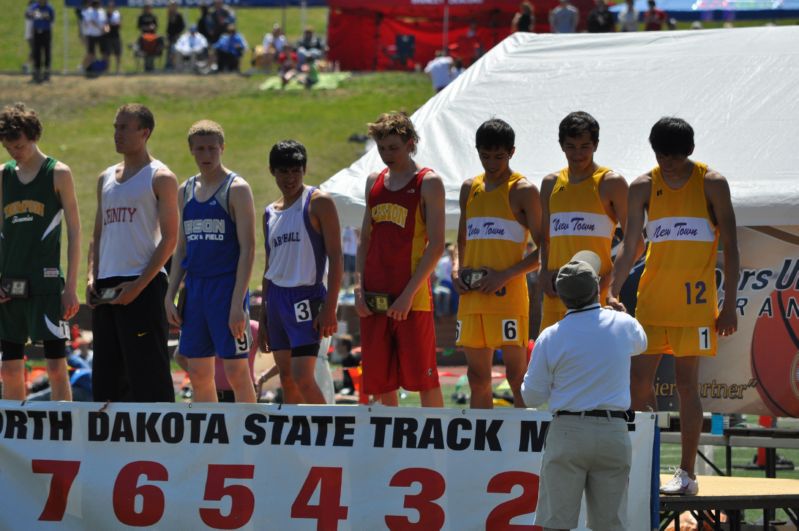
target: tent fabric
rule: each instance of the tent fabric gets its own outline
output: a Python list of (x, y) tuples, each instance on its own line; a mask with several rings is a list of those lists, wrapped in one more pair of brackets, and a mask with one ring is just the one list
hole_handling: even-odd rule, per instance
[[(420, 136), (416, 162), (434, 168), (445, 182), (447, 228), (457, 227), (459, 189), (464, 180), (482, 171), (474, 146), (474, 133), (481, 122), (493, 117), (506, 119), (516, 130), (516, 152), (510, 164), (539, 187), (544, 176), (566, 165), (556, 137), (559, 121), (570, 112), (583, 109), (597, 118), (601, 127), (597, 161), (616, 170), (631, 181), (657, 164), (647, 140), (651, 126), (662, 116), (675, 115), (686, 119), (695, 128), (695, 159), (706, 162), (728, 179), (738, 225), (799, 225), (799, 168), (796, 144), (799, 126), (799, 27), (765, 27), (724, 30), (561, 35), (513, 34), (412, 115)], [(327, 180), (321, 187), (334, 197), (344, 224), (359, 226), (363, 213), (366, 175), (383, 167), (376, 149), (372, 148), (360, 159)]]

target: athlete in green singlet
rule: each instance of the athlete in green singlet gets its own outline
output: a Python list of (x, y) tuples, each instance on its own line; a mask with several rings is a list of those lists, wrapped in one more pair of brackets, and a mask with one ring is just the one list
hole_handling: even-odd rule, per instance
[[(13, 160), (3, 166), (0, 187), (0, 201), (3, 211), (0, 221), (2, 236), (0, 240), (0, 345), (2, 349), (2, 364), (0, 368), (4, 399), (24, 400), (26, 395), (24, 376), (24, 348), (27, 341), (43, 341), (52, 400), (72, 400), (66, 361), (66, 341), (69, 336), (68, 320), (77, 313), (79, 303), (76, 292), (77, 272), (80, 255), (80, 224), (72, 174), (68, 166), (42, 153), (37, 144), (42, 132), (42, 125), (36, 113), (22, 104), (15, 104), (4, 108), (0, 114), (0, 140)], [(60, 266), (61, 254), (61, 219), (67, 223), (68, 259), (66, 282)]]

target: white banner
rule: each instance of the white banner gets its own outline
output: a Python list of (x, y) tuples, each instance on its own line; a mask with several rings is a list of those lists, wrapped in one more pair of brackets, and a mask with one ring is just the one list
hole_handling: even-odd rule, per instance
[[(112, 404), (104, 409), (94, 403), (24, 403), (0, 401), (0, 529), (81, 529), (114, 529), (149, 526), (165, 529), (508, 529), (511, 524), (532, 530), (543, 446), (549, 414), (509, 409), (494, 411), (373, 407), (157, 404)], [(640, 413), (630, 432), (634, 450), (629, 487), (630, 530), (650, 529), (650, 489), (654, 418)]]

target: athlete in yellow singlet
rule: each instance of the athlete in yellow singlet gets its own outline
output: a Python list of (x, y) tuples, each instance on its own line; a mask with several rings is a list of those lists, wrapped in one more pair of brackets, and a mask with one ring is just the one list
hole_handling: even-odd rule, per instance
[[(638, 411), (656, 407), (654, 384), (657, 368), (664, 353), (675, 357), (675, 376), (680, 405), (682, 456), (680, 468), (671, 481), (661, 487), (662, 494), (696, 494), (699, 488), (694, 475), (694, 465), (702, 424), (702, 409), (698, 392), (698, 371), (701, 358), (716, 354), (716, 334), (729, 335), (737, 330), (736, 301), (739, 264), (735, 219), (727, 181), (719, 174), (702, 163), (689, 160), (694, 148), (693, 128), (680, 118), (663, 118), (653, 126), (649, 139), (659, 166), (635, 180), (630, 187), (627, 234), (615, 263), (607, 302), (618, 309), (624, 309), (618, 300), (619, 292), (637, 256), (645, 219), (647, 236), (650, 242), (643, 273), (639, 284), (636, 316), (647, 333), (648, 347), (644, 354), (634, 357), (631, 366), (631, 389), (632, 407)], [(715, 277), (717, 246), (719, 240), (723, 243), (725, 301), (718, 312)]]
[(542, 220), (541, 270), (539, 281), (544, 292), (541, 325), (541, 331), (562, 319), (567, 310), (555, 292), (553, 279), (559, 268), (568, 262), (580, 250), (591, 250), (601, 258), (600, 282), (600, 300), (605, 301), (612, 266), (611, 257), (611, 243), (617, 223), (625, 221), (627, 204), (627, 184), (625, 179), (614, 171), (596, 164), (593, 157), (598, 146), (599, 134), (599, 124), (590, 114), (583, 112), (572, 112), (562, 120), (559, 127), (559, 141), (568, 163), (567, 167), (544, 178), (541, 189)]
[[(458, 263), (453, 266), (453, 284), (461, 295), (459, 304), (456, 343), (464, 348), (467, 359), (472, 408), (493, 408), (491, 370), (494, 350), (501, 347), (508, 381), (513, 393), (515, 406), (524, 407), (520, 389), (527, 365), (527, 357), (529, 302), (525, 274), (537, 267), (539, 255), (535, 252), (525, 256), (526, 246), (530, 235), (538, 243), (540, 218), (538, 189), (520, 174), (510, 170), (509, 162), (514, 153), (515, 133), (507, 123), (497, 118), (481, 124), (476, 133), (476, 148), (485, 173), (463, 182), (460, 197), (461, 212), (458, 236)], [(487, 274), (470, 286), (463, 282), (464, 271), (484, 269)]]

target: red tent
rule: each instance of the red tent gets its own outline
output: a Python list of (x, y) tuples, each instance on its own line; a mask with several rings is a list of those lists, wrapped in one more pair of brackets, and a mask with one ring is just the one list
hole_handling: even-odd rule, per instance
[[(341, 69), (359, 70), (413, 69), (417, 65), (423, 66), (446, 45), (454, 57), (461, 57), (466, 67), (477, 57), (505, 38), (510, 33), (512, 17), (519, 10), (520, 0), (329, 0), (329, 22), (328, 29), (329, 59), (340, 62)], [(535, 2), (537, 22), (545, 22), (550, 5), (555, 5), (558, 0), (547, 0), (543, 2)], [(477, 30), (470, 32), (470, 25)]]

